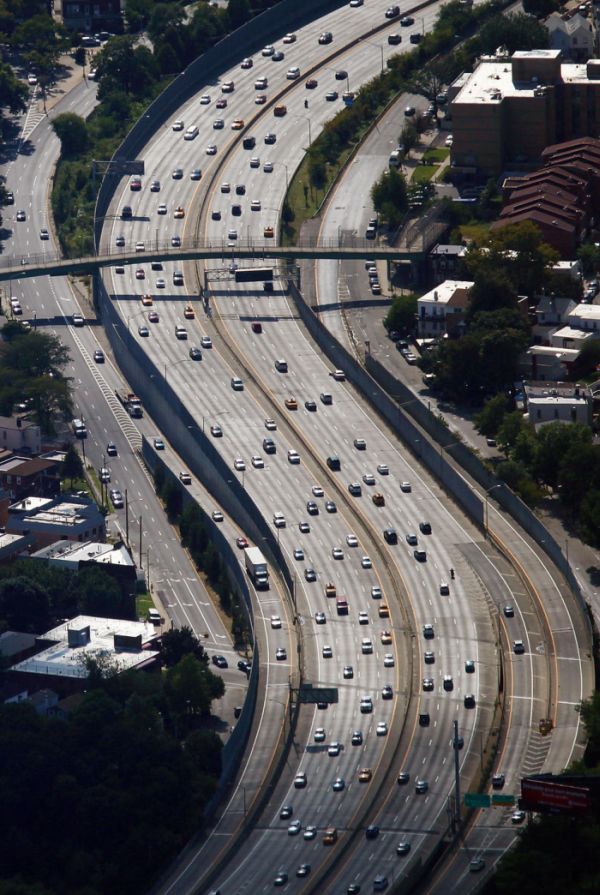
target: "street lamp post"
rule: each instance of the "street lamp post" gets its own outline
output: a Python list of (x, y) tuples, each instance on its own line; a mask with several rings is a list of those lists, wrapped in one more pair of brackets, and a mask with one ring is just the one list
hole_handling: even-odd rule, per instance
[(309, 117), (304, 115), (300, 115), (297, 117), (304, 119), (308, 124), (308, 129), (309, 149), (312, 144), (311, 127), (311, 121)]
[(381, 55), (381, 72), (383, 75), (385, 69), (384, 60), (384, 49), (383, 44), (376, 43), (363, 39), (362, 38), (362, 42), (363, 42), (372, 46), (380, 49)]

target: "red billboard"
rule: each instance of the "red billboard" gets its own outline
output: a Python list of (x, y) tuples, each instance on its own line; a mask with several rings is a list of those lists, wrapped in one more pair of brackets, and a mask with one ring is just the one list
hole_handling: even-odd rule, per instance
[(521, 781), (522, 807), (526, 810), (555, 813), (574, 814), (580, 814), (588, 812), (592, 806), (591, 798), (589, 789), (542, 780), (526, 778)]

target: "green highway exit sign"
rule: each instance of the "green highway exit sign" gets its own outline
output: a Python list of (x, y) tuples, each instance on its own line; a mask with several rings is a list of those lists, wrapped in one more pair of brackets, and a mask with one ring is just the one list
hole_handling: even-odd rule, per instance
[(490, 807), (491, 802), (489, 794), (471, 793), (465, 793), (464, 798), (464, 803), (465, 807), (474, 808), (485, 808)]

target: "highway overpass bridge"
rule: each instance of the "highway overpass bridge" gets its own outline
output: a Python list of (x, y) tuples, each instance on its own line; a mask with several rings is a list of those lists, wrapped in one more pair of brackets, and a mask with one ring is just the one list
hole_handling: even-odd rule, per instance
[(145, 244), (143, 251), (120, 250), (79, 258), (67, 259), (50, 252), (20, 257), (12, 256), (0, 256), (0, 281), (6, 281), (43, 276), (85, 275), (106, 268), (121, 265), (138, 265), (152, 261), (174, 261), (209, 260), (226, 263), (248, 260), (263, 262), (280, 260), (331, 259), (343, 260), (368, 258), (398, 262), (420, 262), (423, 256), (422, 251), (410, 251), (400, 248), (376, 245), (370, 239), (344, 239), (343, 243), (323, 241), (317, 245), (301, 244), (290, 246), (275, 245), (270, 240), (260, 241), (197, 241), (176, 247), (162, 243)]

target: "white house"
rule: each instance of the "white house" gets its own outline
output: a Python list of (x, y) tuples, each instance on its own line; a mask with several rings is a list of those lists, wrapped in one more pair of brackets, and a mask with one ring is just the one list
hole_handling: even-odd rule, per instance
[(470, 300), (469, 293), (473, 285), (473, 281), (445, 280), (429, 292), (419, 298), (417, 303), (418, 311), (418, 338), (430, 338), (441, 337), (447, 333), (455, 335), (459, 332), (458, 326), (463, 319)]
[(536, 427), (542, 425), (558, 421), (566, 423), (580, 423), (591, 426), (593, 401), (590, 391), (578, 385), (573, 385), (557, 382), (549, 383), (526, 383), (524, 388), (527, 412), (530, 423)]
[(564, 55), (575, 61), (583, 62), (592, 57), (594, 50), (594, 35), (591, 22), (577, 12), (572, 17), (562, 16), (557, 12), (553, 12), (546, 20), (545, 25), (549, 33), (549, 44), (551, 49), (560, 49)]

